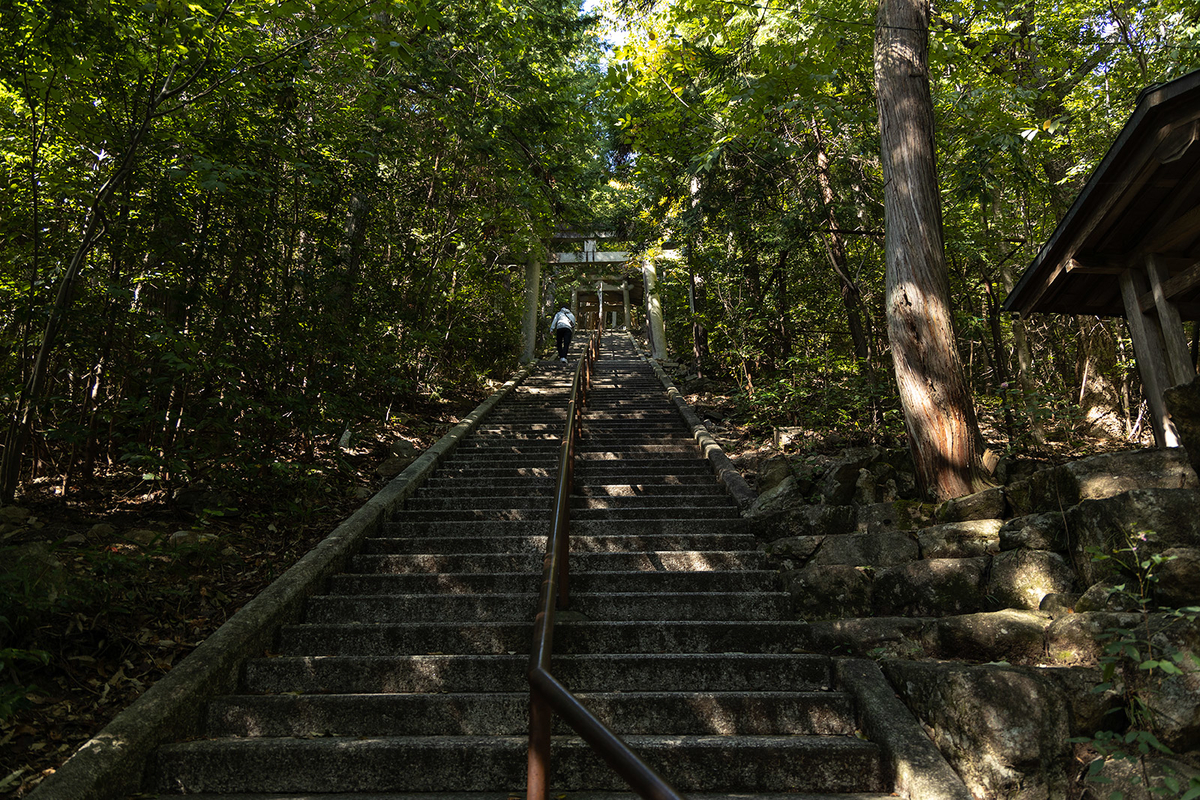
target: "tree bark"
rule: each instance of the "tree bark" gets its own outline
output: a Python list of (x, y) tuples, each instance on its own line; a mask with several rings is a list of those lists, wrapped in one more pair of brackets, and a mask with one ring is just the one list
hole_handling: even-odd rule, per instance
[(832, 268), (838, 278), (841, 297), (847, 314), (847, 319), (859, 368), (864, 375), (869, 376), (871, 371), (870, 350), (863, 320), (861, 293), (850, 276), (845, 248), (835, 210), (835, 200), (830, 173), (830, 165), (822, 134), (816, 118), (813, 118), (813, 130), (816, 146), (817, 177), (829, 230), (826, 242), (826, 251)]
[(949, 302), (949, 281), (944, 257), (940, 201), (936, 174), (932, 106), (927, 70), (929, 15), (929, 0), (881, 0), (877, 14), (874, 63), (880, 128), (886, 222), (886, 311), (897, 382), (913, 457), (923, 489), (939, 501), (982, 489), (982, 439), (956, 345)]

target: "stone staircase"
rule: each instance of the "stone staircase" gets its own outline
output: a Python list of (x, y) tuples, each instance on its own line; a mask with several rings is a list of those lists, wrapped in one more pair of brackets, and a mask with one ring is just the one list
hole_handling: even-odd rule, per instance
[[(571, 371), (546, 362), (509, 396), (354, 560), (351, 571), (331, 578), (324, 594), (310, 598), (303, 621), (281, 631), (276, 654), (246, 663), (241, 694), (211, 702), (207, 738), (161, 747), (147, 778), (147, 791), (165, 796), (300, 798), (333, 792), (344, 798), (398, 797), (414, 793), (479, 792), (506, 798), (523, 792), (529, 695), (525, 675)], [(891, 789), (878, 746), (858, 737), (850, 697), (832, 689), (832, 663), (825, 656), (794, 654), (798, 623), (785, 621), (788, 597), (773, 590), (774, 575), (650, 368), (623, 334), (606, 334), (589, 403), (572, 501), (572, 603), (559, 614), (553, 671), (588, 707), (679, 790), (686, 793), (812, 796), (849, 793), (858, 800), (881, 800)], [(560, 722), (553, 743), (553, 792), (625, 792), (625, 783)]]

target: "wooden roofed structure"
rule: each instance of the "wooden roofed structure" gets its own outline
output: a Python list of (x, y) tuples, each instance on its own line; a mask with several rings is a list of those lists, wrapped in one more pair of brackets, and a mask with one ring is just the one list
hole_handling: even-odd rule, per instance
[(1182, 325), (1184, 320), (1200, 320), (1200, 69), (1168, 83), (1150, 87), (1139, 98), (1135, 111), (1063, 219), (1008, 297), (1003, 310), (1025, 315), (1036, 312), (1126, 317), (1154, 427), (1157, 444), (1172, 448), (1180, 443), (1163, 401), (1163, 391), (1196, 377)]

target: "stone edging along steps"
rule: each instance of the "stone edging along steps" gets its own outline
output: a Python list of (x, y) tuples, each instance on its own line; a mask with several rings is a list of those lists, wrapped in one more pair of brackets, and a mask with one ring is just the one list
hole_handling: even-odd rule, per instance
[(527, 378), (531, 368), (525, 367), (468, 415), (294, 565), (238, 611), (228, 621), (84, 745), (58, 771), (49, 776), (28, 795), (28, 800), (105, 800), (139, 793), (145, 766), (159, 744), (196, 735), (203, 729), (206, 699), (232, 690), (237, 684), (241, 662), (268, 649), (278, 628), (296, 618), (304, 603), (322, 581), (342, 569), (363, 539), (378, 529), (479, 424), (493, 408)]

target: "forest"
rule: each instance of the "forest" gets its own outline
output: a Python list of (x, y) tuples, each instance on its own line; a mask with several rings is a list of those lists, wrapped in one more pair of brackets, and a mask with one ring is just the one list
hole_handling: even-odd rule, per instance
[[(764, 433), (781, 424), (839, 436), (840, 441), (903, 445), (905, 434), (884, 313), (884, 185), (874, 67), (876, 5), (858, 0), (614, 0), (584, 8), (566, 0), (149, 0), (15, 0), (0, 6), (0, 354), (0, 503), (137, 494), (163, 503), (190, 487), (212, 488), (228, 512), (247, 498), (299, 512), (322, 479), (318, 462), (382, 426), (417, 417), (449, 398), (478, 398), (518, 365), (525, 260), (550, 251), (559, 228), (616, 231), (614, 245), (648, 257), (668, 248), (684, 255), (659, 267), (671, 354), (689, 374), (728, 385), (738, 423)], [(1053, 3), (953, 0), (932, 7), (927, 34), (937, 175), (955, 341), (972, 399), (992, 450), (1036, 452), (1048, 442), (1098, 437), (1119, 446), (1148, 440), (1140, 386), (1124, 321), (1093, 317), (1013, 319), (999, 312), (1004, 298), (1110, 145), (1144, 89), (1200, 67), (1200, 8), (1191, 0), (1063, 0)], [(0, 625), (0, 712), (22, 704), (8, 682), (19, 664), (43, 658), (28, 637), (40, 618), (15, 609), (29, 585), (9, 576)], [(560, 268), (546, 303), (565, 300), (573, 275)]]
[[(316, 445), (431, 396), (506, 374), (519, 351), (520, 264), (562, 225), (614, 229), (642, 253), (669, 244), (687, 252), (663, 277), (672, 347), (699, 372), (735, 380), (745, 417), (881, 438), (900, 437), (882, 306), (884, 219), (872, 64), (873, 8), (868, 4), (619, 3), (602, 19), (567, 3), (230, 3), (14, 3), (0, 17), (9, 42), (0, 65), (4, 161), (0, 278), (0, 403), (8, 420), (0, 486), (7, 501), (24, 482), (52, 477), (64, 493), (102, 471), (125, 470), (171, 486), (285, 474)], [(944, 236), (959, 348), (977, 406), (1002, 420), (993, 447), (1013, 446), (1088, 422), (1119, 438), (1139, 435), (1139, 389), (1122, 327), (1100, 319), (1011, 321), (998, 308), (1126, 117), (1141, 89), (1200, 65), (1197, 9), (1180, 0), (1157, 3), (951, 4), (933, 9), (929, 52)]]

